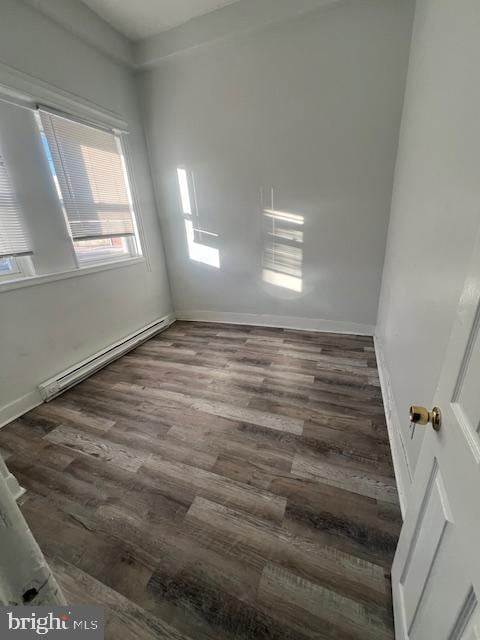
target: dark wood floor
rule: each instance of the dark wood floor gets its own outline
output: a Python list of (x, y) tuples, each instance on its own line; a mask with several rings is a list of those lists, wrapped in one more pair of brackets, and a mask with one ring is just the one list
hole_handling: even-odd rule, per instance
[(372, 338), (200, 323), (178, 323), (52, 402), (35, 409), (0, 431), (0, 446), (10, 468), (27, 491), (21, 508), (71, 603), (101, 603), (107, 608), (108, 638), (158, 638), (202, 640), (258, 639), (299, 640), (311, 639), (393, 639), (389, 571), (401, 524)]

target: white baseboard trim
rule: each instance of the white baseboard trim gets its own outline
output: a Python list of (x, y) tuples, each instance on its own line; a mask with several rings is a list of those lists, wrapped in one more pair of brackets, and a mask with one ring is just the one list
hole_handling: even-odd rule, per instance
[[(0, 408), (0, 428), (39, 405), (44, 401), (38, 387), (23, 396), (14, 400)], [(104, 350), (107, 351), (115, 346), (116, 350), (114, 357), (119, 357), (125, 353), (139, 345), (143, 338), (136, 341), (133, 340), (129, 343), (125, 345), (123, 350), (119, 347), (119, 343), (115, 343)], [(164, 325), (161, 330), (162, 331), (168, 328), (176, 319), (175, 313), (172, 313), (162, 318), (159, 318), (157, 322), (164, 321)], [(151, 323), (143, 328), (138, 330), (135, 335), (145, 332), (155, 323)], [(109, 361), (106, 357), (102, 366), (106, 366), (113, 358), (113, 356)], [(146, 339), (155, 334), (151, 332)], [(127, 338), (132, 338), (132, 336), (127, 336)], [(98, 366), (96, 370), (102, 367)], [(93, 369), (91, 373), (96, 372)]]
[(298, 317), (257, 314), (238, 313), (196, 310), (175, 310), (177, 320), (194, 321), (198, 321), (244, 325), (274, 327), (290, 329), (323, 332), (374, 336), (374, 325)]
[(42, 404), (43, 401), (37, 389), (35, 389), (16, 399), (0, 408), (0, 428), (39, 405)]
[(401, 434), (399, 415), (394, 397), (390, 375), (387, 368), (381, 341), (378, 336), (374, 336), (374, 340), (375, 350), (385, 412), (391, 451), (402, 516), (404, 519), (412, 477), (412, 475), (409, 465), (405, 447)]

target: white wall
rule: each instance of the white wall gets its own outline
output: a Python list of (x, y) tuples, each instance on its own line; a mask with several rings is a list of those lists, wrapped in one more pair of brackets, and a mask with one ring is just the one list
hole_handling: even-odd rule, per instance
[(417, 427), (414, 439), (410, 441), (408, 407), (413, 403), (431, 407), (439, 375), (480, 218), (480, 84), (478, 80), (478, 65), (480, 58), (480, 8), (477, 0), (417, 0), (413, 38), (399, 148), (377, 331), (384, 362), (391, 382), (393, 427), (397, 429), (407, 453), (407, 463), (413, 473), (423, 437), (422, 429)]
[(108, 23), (102, 19), (84, 3), (78, 0), (21, 0), (48, 16), (56, 23), (80, 37), (90, 45), (116, 60), (133, 67), (133, 44), (127, 37), (116, 30)]
[[(247, 33), (264, 29), (266, 26), (282, 22), (307, 13), (319, 7), (342, 2), (342, 0), (276, 0), (240, 0), (226, 5), (212, 12), (198, 16), (179, 26), (143, 39), (133, 43), (133, 56), (135, 65), (139, 68), (146, 68), (154, 66), (163, 59), (191, 49), (197, 48), (212, 42)], [(52, 0), (27, 0), (31, 2), (48, 3)], [(67, 3), (76, 1), (67, 0)]]
[(17, 0), (0, 0), (0, 62), (89, 101), (104, 109), (116, 112), (128, 122), (130, 128), (129, 143), (132, 154), (132, 167), (139, 200), (139, 208), (147, 242), (146, 250), (148, 262), (97, 273), (0, 293), (0, 422), (39, 399), (34, 390), (38, 383), (172, 310), (158, 220), (155, 207), (134, 81), (131, 72), (96, 51), (32, 8)]
[[(157, 188), (175, 309), (183, 316), (286, 323), (298, 326), (371, 332), (376, 318), (412, 19), (413, 3), (403, 0), (350, 0), (336, 3), (253, 33), (243, 34), (172, 57), (140, 75), (153, 176)], [(274, 187), (276, 209), (304, 216), (302, 293), (262, 281), (262, 262), (268, 221), (261, 215), (260, 186)], [(200, 217), (204, 229), (219, 234), (220, 270), (189, 259), (184, 224), (180, 209), (175, 169), (181, 164), (194, 171)]]

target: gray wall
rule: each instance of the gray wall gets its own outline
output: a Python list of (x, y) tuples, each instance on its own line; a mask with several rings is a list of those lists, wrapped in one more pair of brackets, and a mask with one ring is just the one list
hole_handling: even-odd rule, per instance
[(480, 218), (480, 164), (478, 155), (480, 147), (480, 84), (478, 80), (478, 63), (480, 59), (480, 12), (477, 0), (418, 0), (400, 139), (377, 332), (392, 387), (395, 421), (406, 451), (408, 465), (413, 473), (423, 437), (422, 429), (417, 429), (413, 441), (409, 436), (408, 406), (413, 403), (431, 407)]
[[(157, 191), (175, 308), (186, 317), (215, 317), (273, 321), (277, 316), (296, 325), (370, 331), (376, 319), (413, 12), (412, 2), (401, 0), (345, 0), (251, 34), (244, 34), (170, 58), (140, 75), (139, 82), (144, 104), (146, 129), (154, 180)], [(274, 188), (274, 209), (302, 216), (302, 292), (270, 284), (261, 278), (270, 222), (261, 212), (260, 187)], [(220, 254), (220, 270), (189, 258), (175, 169), (181, 165), (194, 172), (200, 218), (203, 228), (220, 236), (215, 242)]]
[(155, 207), (134, 81), (131, 72), (96, 51), (19, 0), (0, 0), (0, 62), (94, 103), (100, 107), (117, 112), (129, 123), (134, 176), (140, 201), (140, 210), (148, 244), (149, 265), (145, 263), (0, 293), (0, 422), (17, 407), (24, 408), (37, 399), (35, 388), (38, 383), (172, 310), (158, 219)]

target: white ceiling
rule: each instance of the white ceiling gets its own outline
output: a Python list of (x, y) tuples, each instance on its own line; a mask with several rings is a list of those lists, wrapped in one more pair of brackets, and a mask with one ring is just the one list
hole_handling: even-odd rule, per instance
[(230, 4), (239, 0), (90, 0), (82, 0), (90, 8), (119, 31), (133, 40), (138, 40), (172, 28), (184, 23), (195, 17), (205, 14)]

